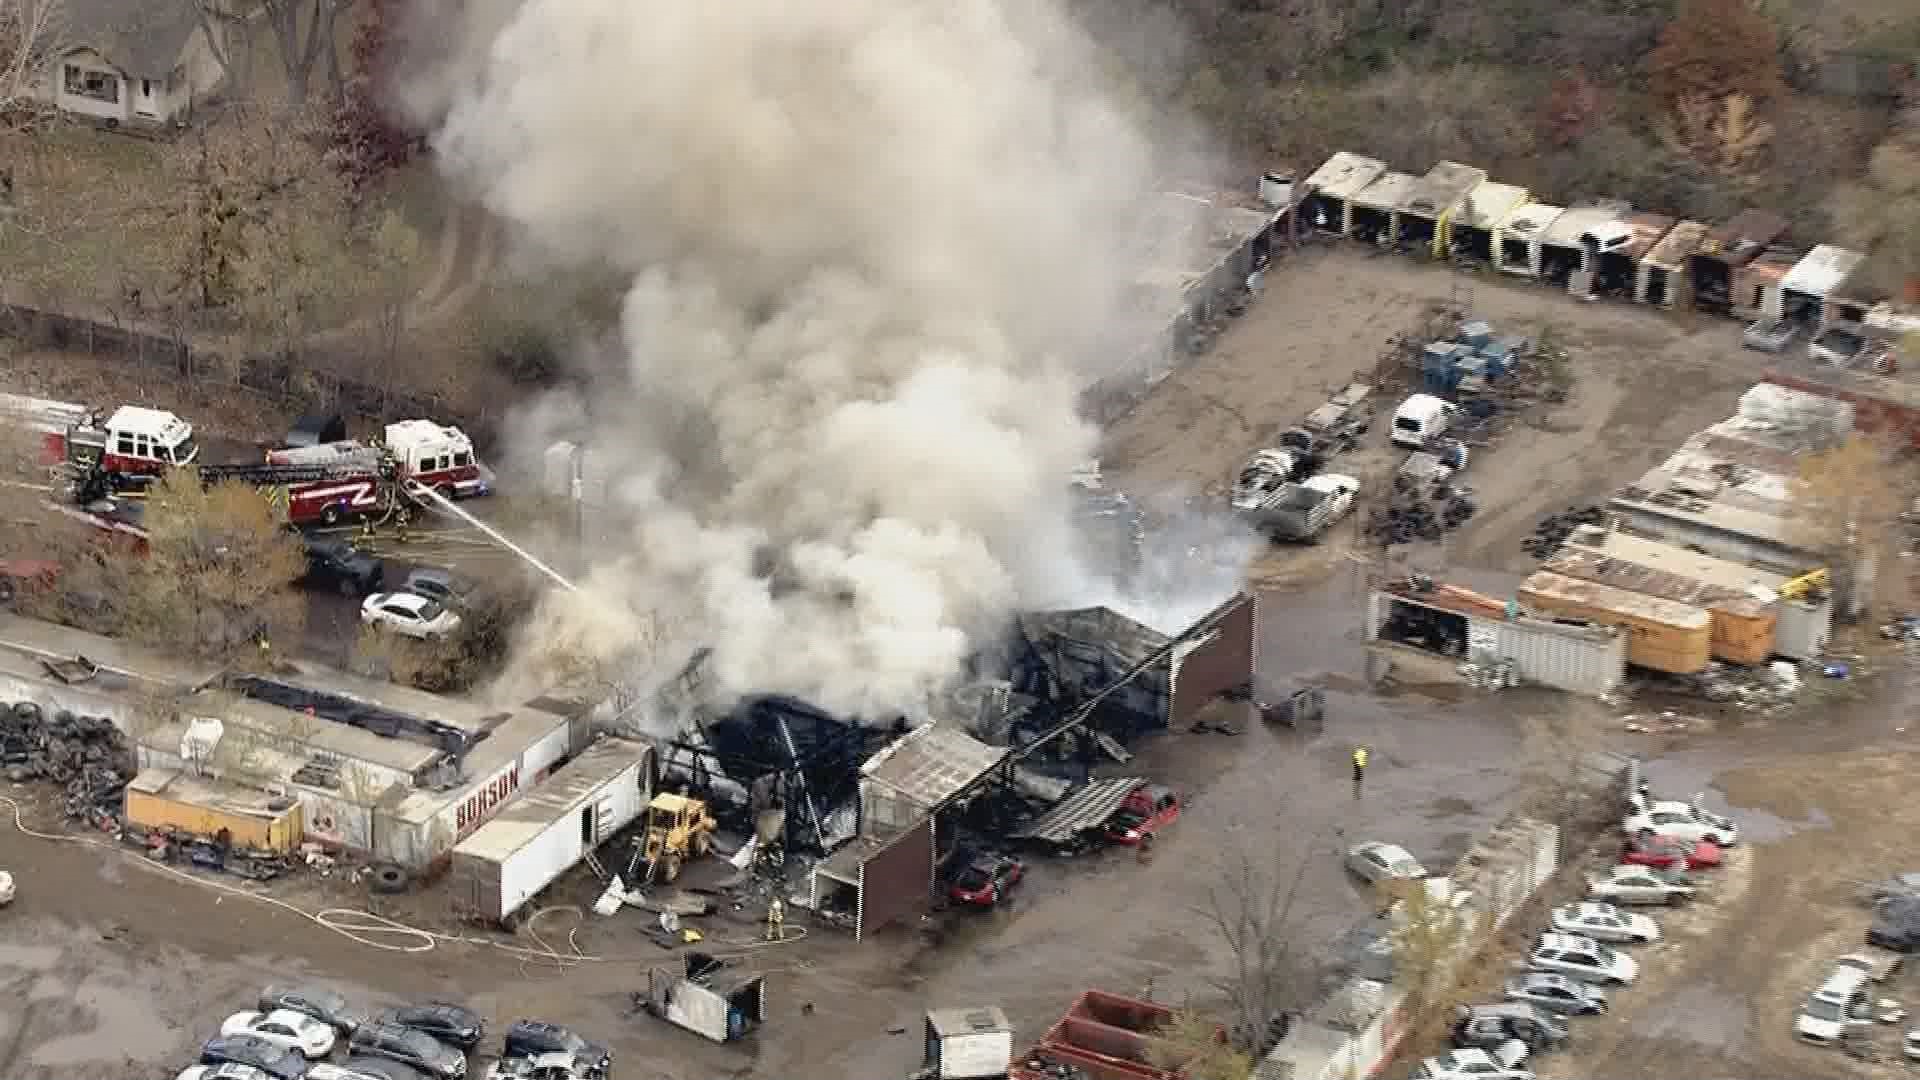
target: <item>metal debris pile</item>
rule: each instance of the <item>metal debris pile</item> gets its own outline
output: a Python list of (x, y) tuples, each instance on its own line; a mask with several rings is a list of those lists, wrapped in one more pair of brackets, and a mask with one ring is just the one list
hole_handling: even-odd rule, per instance
[(1733, 705), (1745, 710), (1766, 713), (1778, 712), (1792, 706), (1799, 698), (1803, 686), (1797, 665), (1781, 661), (1758, 667), (1749, 668), (1712, 661), (1702, 673), (1687, 677), (1691, 689), (1710, 702)]
[(1533, 533), (1522, 542), (1524, 549), (1535, 558), (1548, 559), (1581, 525), (1599, 525), (1605, 522), (1605, 510), (1602, 506), (1590, 504), (1583, 507), (1571, 507), (1541, 519), (1536, 525)]
[(77, 715), (63, 709), (49, 714), (33, 702), (22, 702), (0, 709), (0, 764), (9, 780), (17, 783), (37, 779), (65, 786), (67, 796), (65, 809), (68, 817), (94, 819), (101, 815), (116, 816), (121, 795), (135, 771), (131, 745), (108, 718)]

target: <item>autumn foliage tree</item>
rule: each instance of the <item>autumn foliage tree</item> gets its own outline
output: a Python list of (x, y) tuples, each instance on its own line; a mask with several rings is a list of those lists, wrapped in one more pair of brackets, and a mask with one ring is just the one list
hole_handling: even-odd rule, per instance
[(1669, 145), (1724, 173), (1742, 173), (1750, 167), (1774, 134), (1765, 113), (1786, 92), (1778, 38), (1772, 24), (1744, 0), (1687, 0), (1674, 20), (1666, 26), (1647, 62), (1650, 87), (1663, 112), (1658, 128)]
[(1668, 108), (1690, 100), (1717, 101), (1733, 94), (1743, 95), (1761, 108), (1773, 103), (1785, 92), (1777, 35), (1771, 23), (1744, 0), (1686, 0), (1674, 20), (1667, 25), (1647, 63), (1652, 92)]
[(395, 50), (393, 28), (399, 13), (397, 0), (369, 0), (363, 6), (352, 45), (352, 72), (333, 117), (332, 130), (335, 162), (343, 177), (358, 191), (409, 161), (419, 141), (418, 133), (408, 130), (385, 101), (385, 92)]
[(286, 528), (263, 490), (233, 481), (203, 486), (193, 468), (174, 470), (151, 488), (143, 523), (149, 535), (145, 553), (127, 551), (123, 630), (127, 636), (169, 652), (218, 663), (251, 665), (263, 655), (260, 642), (289, 642), (301, 628), (305, 611), (302, 599), (291, 587), (307, 566), (299, 537)]

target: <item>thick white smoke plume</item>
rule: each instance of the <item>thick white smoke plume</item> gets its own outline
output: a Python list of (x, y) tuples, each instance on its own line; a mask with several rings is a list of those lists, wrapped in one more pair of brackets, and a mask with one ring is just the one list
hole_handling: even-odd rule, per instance
[[(711, 645), (719, 692), (785, 691), (855, 714), (911, 711), (956, 674), (971, 648), (1016, 609), (1082, 602), (1099, 591), (1076, 552), (1065, 479), (1095, 448), (1096, 432), (1075, 417), (1075, 395), (1101, 357), (1140, 264), (1157, 171), (1151, 143), (1093, 84), (1101, 56), (1044, 1), (1027, 0), (524, 0), (463, 5), (437, 26), (441, 56), (418, 67), (413, 103), (435, 117), (442, 166), (551, 261), (630, 274), (616, 358), (584, 401), (548, 402), (536, 412), (584, 426), (597, 459), (623, 465), (614, 499), (629, 530), (602, 552), (579, 601), (562, 598), (534, 633), (573, 636), (616, 654), (639, 632), (629, 613), (664, 617), (672, 646)], [(554, 433), (528, 422), (529, 449)]]

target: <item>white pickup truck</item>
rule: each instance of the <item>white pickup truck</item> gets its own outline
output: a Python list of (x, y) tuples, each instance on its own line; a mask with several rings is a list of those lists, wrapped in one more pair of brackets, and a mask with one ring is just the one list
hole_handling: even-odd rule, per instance
[(1322, 473), (1282, 487), (1252, 514), (1253, 524), (1274, 539), (1285, 541), (1308, 541), (1318, 536), (1353, 509), (1359, 484), (1356, 478), (1342, 474)]

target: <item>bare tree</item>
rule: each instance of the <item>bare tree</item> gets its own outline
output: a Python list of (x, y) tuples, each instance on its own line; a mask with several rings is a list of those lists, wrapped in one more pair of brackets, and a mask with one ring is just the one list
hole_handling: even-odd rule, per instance
[(1270, 1024), (1282, 1013), (1305, 1007), (1306, 971), (1294, 947), (1305, 929), (1298, 924), (1296, 908), (1304, 881), (1315, 858), (1322, 853), (1318, 837), (1290, 866), (1281, 858), (1261, 858), (1243, 850), (1224, 864), (1220, 878), (1209, 890), (1206, 904), (1198, 910), (1232, 952), (1232, 967), (1212, 982), (1229, 1000), (1233, 1019), (1230, 1030), (1235, 1046), (1258, 1047)]
[(34, 83), (46, 75), (50, 61), (64, 40), (67, 28), (67, 15), (64, 0), (0, 0), (0, 113), (4, 113), (10, 123), (26, 109), (35, 114), (44, 107), (35, 99)]
[(1521, 724), (1525, 782), (1530, 813), (1559, 826), (1565, 836), (1573, 831), (1589, 806), (1599, 775), (1592, 766), (1603, 745), (1597, 723), (1578, 706), (1522, 717)]
[(347, 0), (259, 0), (259, 9), (271, 29), (286, 77), (289, 103), (303, 107), (310, 100), (313, 76), (318, 67), (329, 79), (329, 92), (337, 97), (343, 85), (335, 36), (338, 15), (348, 6)]

